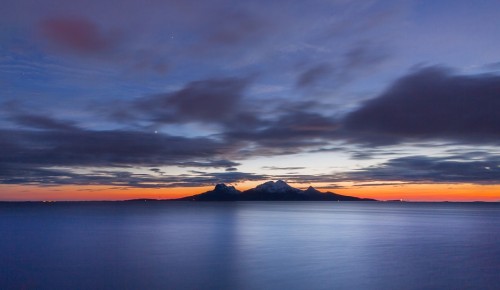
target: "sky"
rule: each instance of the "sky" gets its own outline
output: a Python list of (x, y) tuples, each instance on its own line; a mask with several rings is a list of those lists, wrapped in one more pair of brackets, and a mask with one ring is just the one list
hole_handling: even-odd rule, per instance
[(219, 182), (246, 189), (266, 181), (281, 179), (298, 188), (313, 186), (323, 191), (384, 200), (399, 199), (421, 201), (500, 201), (500, 16), (500, 2), (495, 0), (396, 0), (227, 1), (157, 0), (136, 1), (3, 0), (0, 14), (0, 200), (116, 200), (134, 198), (174, 198), (206, 191)]

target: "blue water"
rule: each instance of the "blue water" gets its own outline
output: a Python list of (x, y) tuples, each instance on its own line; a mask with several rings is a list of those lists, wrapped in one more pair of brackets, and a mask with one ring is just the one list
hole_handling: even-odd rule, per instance
[(145, 202), (141, 203), (96, 203), (0, 204), (0, 289), (469, 289), (500, 289), (500, 204), (482, 203), (463, 204), (451, 203), (305, 202), (247, 202), (211, 203), (171, 202), (159, 203)]

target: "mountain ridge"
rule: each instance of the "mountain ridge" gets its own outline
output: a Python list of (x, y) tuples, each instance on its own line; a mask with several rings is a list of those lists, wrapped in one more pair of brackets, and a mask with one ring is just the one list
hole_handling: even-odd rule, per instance
[(376, 201), (373, 199), (361, 198), (350, 196), (337, 194), (332, 192), (322, 192), (310, 186), (305, 190), (292, 187), (282, 180), (275, 181), (269, 181), (247, 190), (243, 191), (238, 190), (233, 186), (229, 186), (223, 183), (219, 184), (216, 184), (213, 190), (198, 194), (181, 198), (178, 200), (203, 201)]

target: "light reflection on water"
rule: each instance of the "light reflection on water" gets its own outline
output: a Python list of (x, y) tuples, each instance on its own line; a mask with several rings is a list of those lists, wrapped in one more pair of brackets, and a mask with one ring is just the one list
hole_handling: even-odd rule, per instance
[(252, 202), (206, 203), (178, 202), (148, 203), (0, 204), (0, 289), (289, 289), (500, 289), (500, 204), (411, 203), (345, 202)]

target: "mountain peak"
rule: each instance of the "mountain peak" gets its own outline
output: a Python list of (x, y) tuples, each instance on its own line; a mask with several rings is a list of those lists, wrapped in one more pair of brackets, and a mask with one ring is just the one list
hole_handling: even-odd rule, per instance
[(269, 181), (257, 186), (254, 190), (260, 191), (264, 191), (272, 193), (286, 192), (291, 191), (298, 191), (298, 189), (292, 187), (282, 180), (277, 180), (276, 182), (272, 181)]
[(214, 190), (212, 191), (220, 193), (236, 194), (241, 193), (233, 186), (227, 186), (226, 184), (222, 183), (220, 184), (216, 184)]
[(314, 194), (318, 193), (322, 193), (313, 187), (311, 186), (309, 186), (304, 192), (304, 193), (309, 194), (314, 193)]
[(289, 185), (284, 181), (282, 180), (278, 180), (274, 183), (276, 184), (285, 185)]

